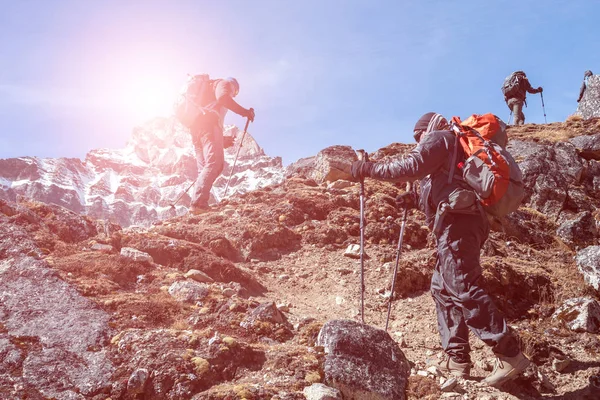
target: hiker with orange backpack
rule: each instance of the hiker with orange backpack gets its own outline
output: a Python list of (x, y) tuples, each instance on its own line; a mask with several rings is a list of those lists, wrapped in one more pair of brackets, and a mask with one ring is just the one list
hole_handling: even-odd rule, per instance
[(527, 106), (526, 95), (528, 93), (534, 94), (543, 92), (543, 88), (541, 86), (534, 89), (523, 71), (516, 71), (507, 77), (506, 77), (501, 89), (504, 95), (504, 99), (514, 118), (514, 125), (524, 125), (525, 117), (523, 111), (523, 105)]
[[(483, 382), (496, 387), (514, 378), (529, 365), (529, 360), (521, 353), (516, 337), (510, 332), (505, 318), (495, 306), (492, 298), (481, 286), (480, 250), (488, 236), (489, 228), (486, 210), (502, 213), (513, 211), (522, 197), (522, 192), (506, 183), (513, 174), (517, 187), (521, 174), (510, 170), (515, 160), (506, 160), (499, 151), (506, 142), (505, 131), (500, 146), (483, 137), (470, 158), (464, 149), (469, 147), (468, 140), (477, 137), (466, 122), (475, 121), (471, 125), (482, 131), (485, 126), (492, 134), (503, 128), (498, 119), (488, 114), (483, 122), (477, 115), (463, 123), (457, 118), (450, 124), (442, 115), (431, 112), (421, 116), (414, 128), (414, 136), (418, 144), (408, 155), (388, 162), (375, 162), (357, 161), (352, 164), (351, 173), (357, 179), (370, 178), (400, 182), (420, 180), (421, 193), (418, 199), (409, 191), (397, 199), (400, 206), (411, 208), (419, 207), (426, 213), (426, 221), (436, 237), (437, 247), (437, 260), (431, 283), (431, 291), (436, 306), (438, 325), (442, 346), (446, 354), (445, 359), (428, 362), (445, 374), (468, 377), (471, 369), (469, 330), (492, 348), (498, 359), (495, 369)], [(472, 184), (465, 181), (471, 168), (472, 179), (477, 168), (491, 174), (485, 179), (497, 182), (492, 186), (473, 179)], [(503, 198), (514, 194), (521, 197), (514, 201)], [(489, 199), (496, 196), (494, 203)], [(490, 200), (487, 205), (482, 200)]]
[(223, 138), (224, 119), (228, 109), (250, 121), (254, 121), (255, 113), (253, 108), (246, 109), (238, 104), (234, 99), (239, 93), (239, 82), (234, 78), (212, 80), (205, 74), (190, 76), (188, 83), (175, 107), (176, 116), (180, 122), (189, 128), (195, 150), (199, 173), (195, 186), (196, 199), (191, 203), (190, 212), (194, 214), (199, 214), (209, 210), (210, 191), (215, 180), (221, 173), (224, 167), (224, 149), (233, 146), (233, 137)]

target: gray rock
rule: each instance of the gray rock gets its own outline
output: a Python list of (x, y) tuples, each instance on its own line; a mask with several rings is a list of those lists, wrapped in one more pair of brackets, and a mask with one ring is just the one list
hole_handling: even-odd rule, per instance
[(114, 250), (113, 246), (105, 244), (100, 243), (96, 243), (91, 246), (91, 250), (98, 251), (112, 252)]
[(350, 170), (351, 165), (353, 161), (357, 160), (356, 152), (349, 146), (331, 146), (320, 151), (312, 161), (313, 167), (308, 174), (308, 178), (314, 179), (317, 183), (332, 182), (338, 180), (353, 180)]
[(304, 388), (303, 393), (307, 400), (342, 400), (342, 397), (340, 391), (320, 383), (316, 383)]
[(133, 248), (127, 247), (123, 247), (120, 252), (121, 256), (132, 260), (138, 262), (145, 262), (152, 263), (153, 259), (151, 255)]
[(563, 371), (570, 365), (571, 361), (570, 359), (566, 359), (560, 360), (555, 358), (552, 362), (552, 366), (555, 371), (559, 372), (559, 373)]
[(149, 373), (148, 369), (144, 368), (139, 368), (133, 372), (128, 380), (127, 385), (127, 389), (129, 393), (133, 394), (137, 394), (144, 393), (146, 384), (149, 377)]
[(356, 244), (349, 244), (344, 253), (344, 256), (351, 258), (358, 259), (360, 258), (360, 245)]
[(526, 195), (524, 199), (524, 204), (552, 217), (558, 217), (568, 196), (569, 187), (579, 184), (582, 179), (585, 166), (574, 145), (568, 142), (560, 142), (551, 146), (512, 139), (507, 148), (518, 163), (522, 172)]
[(566, 243), (572, 246), (579, 245), (589, 245), (594, 243), (598, 233), (596, 226), (596, 222), (591, 212), (585, 211), (577, 214), (576, 218), (566, 221), (559, 226), (557, 230), (557, 235)]
[(321, 330), (316, 345), (323, 346), (326, 354), (324, 363), (325, 383), (332, 387), (339, 389), (345, 399), (402, 400), (406, 398), (405, 392), (410, 369), (408, 361), (398, 346), (385, 331), (350, 320), (334, 320), (326, 323)]
[(586, 159), (600, 160), (600, 133), (596, 134), (576, 137), (569, 140), (576, 148), (581, 156)]
[(553, 315), (553, 318), (561, 321), (567, 324), (570, 329), (577, 332), (585, 332), (596, 333), (600, 332), (600, 305), (596, 300), (589, 298), (573, 298), (565, 301), (562, 306), (557, 309)]
[(287, 319), (283, 313), (276, 307), (275, 303), (271, 302), (260, 303), (254, 310), (252, 310), (249, 314), (239, 325), (247, 329), (253, 327), (256, 321), (270, 322), (275, 324), (279, 324), (290, 325)]
[(336, 181), (329, 183), (327, 186), (328, 189), (335, 189), (340, 190), (348, 188), (353, 186), (356, 183), (351, 182), (347, 180), (336, 180)]
[(577, 252), (576, 261), (578, 269), (584, 276), (584, 280), (598, 291), (600, 291), (600, 246), (590, 246)]
[(204, 283), (210, 283), (214, 282), (214, 280), (204, 272), (195, 269), (191, 269), (186, 272), (184, 276), (197, 282)]
[(169, 287), (168, 292), (169, 294), (179, 301), (184, 302), (194, 303), (201, 300), (206, 297), (209, 293), (208, 288), (203, 284), (193, 281), (176, 281)]
[(440, 388), (442, 392), (453, 392), (456, 387), (458, 383), (457, 379), (456, 378), (452, 378), (443, 383)]
[[(4, 354), (3, 366), (22, 366), (22, 383), (36, 389), (46, 397), (61, 399), (80, 399), (111, 387), (110, 380), (114, 367), (104, 350), (98, 350), (107, 345), (110, 332), (108, 324), (109, 316), (75, 289), (60, 279), (54, 270), (47, 268), (44, 262), (28, 257), (15, 257), (0, 261), (0, 287), (4, 288), (0, 294), (0, 313), (7, 337), (27, 338), (27, 351), (25, 356), (4, 341), (0, 351)], [(2, 370), (0, 374), (1, 379), (6, 370)]]

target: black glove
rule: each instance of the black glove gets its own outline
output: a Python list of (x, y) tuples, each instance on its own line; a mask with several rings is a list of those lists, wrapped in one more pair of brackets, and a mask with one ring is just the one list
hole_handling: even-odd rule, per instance
[(358, 180), (362, 180), (366, 177), (370, 176), (374, 163), (366, 161), (359, 160), (352, 163), (351, 169), (351, 173), (353, 177)]
[(244, 117), (248, 118), (251, 122), (253, 122), (255, 118), (255, 112), (253, 108), (249, 108), (251, 109), (246, 110)]
[(537, 88), (538, 92), (541, 92), (539, 93), (543, 92), (543, 88), (542, 87), (539, 87)]
[(412, 191), (411, 191), (398, 195), (396, 198), (396, 203), (399, 209), (400, 208), (413, 209), (418, 207), (418, 197), (416, 193)]

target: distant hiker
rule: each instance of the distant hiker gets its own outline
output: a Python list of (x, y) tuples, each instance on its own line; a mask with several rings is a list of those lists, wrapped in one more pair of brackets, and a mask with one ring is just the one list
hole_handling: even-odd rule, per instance
[(414, 136), (419, 145), (407, 155), (385, 162), (356, 161), (352, 165), (351, 171), (354, 178), (359, 179), (366, 177), (397, 182), (420, 180), (421, 194), (419, 200), (411, 191), (398, 198), (398, 203), (405, 207), (414, 208), (419, 205), (426, 215), (426, 221), (436, 237), (437, 247), (437, 260), (431, 283), (431, 291), (436, 307), (439, 333), (446, 358), (429, 363), (446, 374), (469, 377), (471, 365), (469, 338), (469, 329), (486, 344), (493, 347), (497, 360), (494, 371), (483, 381), (489, 385), (496, 386), (514, 378), (531, 363), (520, 351), (517, 339), (509, 330), (506, 320), (496, 307), (491, 297), (481, 286), (480, 250), (489, 235), (489, 222), (472, 190), (464, 181), (455, 177), (448, 179), (454, 160), (459, 165), (466, 160), (461, 147), (455, 154), (455, 134), (449, 130), (449, 124), (442, 115), (431, 112), (420, 117), (414, 128)]
[(523, 113), (523, 105), (527, 106), (526, 99), (526, 92), (533, 94), (540, 93), (544, 90), (541, 86), (536, 89), (532, 87), (524, 72), (522, 71), (516, 71), (506, 78), (502, 87), (502, 91), (504, 95), (504, 99), (514, 118), (514, 125), (523, 125), (525, 121), (525, 117)]
[(191, 203), (190, 212), (196, 214), (203, 213), (209, 209), (208, 203), (210, 196), (210, 191), (214, 182), (224, 168), (224, 148), (230, 147), (233, 143), (233, 138), (229, 137), (224, 140), (223, 131), (224, 119), (228, 109), (241, 116), (253, 121), (256, 115), (253, 108), (246, 109), (239, 105), (233, 98), (239, 94), (239, 84), (237, 80), (231, 77), (224, 79), (211, 80), (206, 74), (191, 76), (181, 99), (176, 105), (176, 115), (179, 120), (190, 129), (195, 150), (199, 173), (196, 185), (196, 199)]
[(584, 74), (584, 79), (580, 89), (579, 96), (577, 100), (578, 104), (580, 102), (583, 97), (585, 91), (587, 87), (587, 84), (588, 78), (592, 76), (593, 74), (591, 70), (587, 70)]

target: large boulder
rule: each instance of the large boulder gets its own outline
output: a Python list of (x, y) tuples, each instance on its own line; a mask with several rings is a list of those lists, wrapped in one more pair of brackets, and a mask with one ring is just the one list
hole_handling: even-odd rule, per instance
[(512, 140), (507, 148), (518, 163), (522, 172), (526, 195), (522, 203), (551, 217), (557, 217), (563, 209), (569, 195), (569, 188), (578, 185), (581, 181), (585, 170), (585, 166), (574, 145), (567, 142), (559, 142), (551, 146), (517, 140)]
[(350, 169), (352, 162), (357, 160), (356, 152), (349, 146), (330, 146), (320, 151), (312, 162), (314, 167), (310, 171), (307, 177), (321, 183), (329, 181), (331, 182), (342, 179), (347, 180), (352, 180)]
[(404, 354), (386, 331), (379, 329), (350, 320), (333, 320), (326, 323), (321, 330), (318, 337), (317, 344), (324, 347), (326, 355), (324, 364), (325, 384), (338, 389), (346, 400), (402, 400), (407, 398), (405, 392), (410, 369), (409, 364)]
[(579, 251), (576, 256), (576, 261), (578, 269), (583, 275), (586, 282), (588, 283), (598, 291), (600, 291), (600, 246), (590, 246)]
[(579, 136), (571, 139), (568, 141), (573, 144), (576, 148), (580, 155), (585, 159), (589, 159), (600, 160), (600, 133), (592, 135)]
[(580, 213), (573, 219), (566, 221), (559, 226), (557, 230), (557, 235), (566, 243), (572, 246), (590, 245), (595, 243), (598, 234), (595, 219), (590, 211), (585, 211)]
[(557, 309), (553, 315), (553, 318), (565, 323), (571, 330), (578, 332), (583, 332), (596, 333), (600, 332), (600, 305), (596, 300), (589, 298), (573, 298), (565, 301), (563, 305)]
[[(0, 355), (4, 355), (2, 365), (9, 368), (0, 370), (0, 381), (14, 368), (21, 367), (22, 373), (14, 382), (16, 387), (28, 387), (38, 391), (46, 398), (69, 399), (91, 398), (97, 394), (109, 390), (114, 366), (103, 348), (107, 345), (110, 332), (108, 315), (57, 276), (56, 272), (46, 267), (43, 262), (30, 257), (15, 257), (0, 262), (0, 285), (3, 289), (0, 295), (0, 319), (2, 327), (6, 330), (4, 344), (0, 343)], [(10, 346), (9, 342), (20, 343), (19, 348)]]

